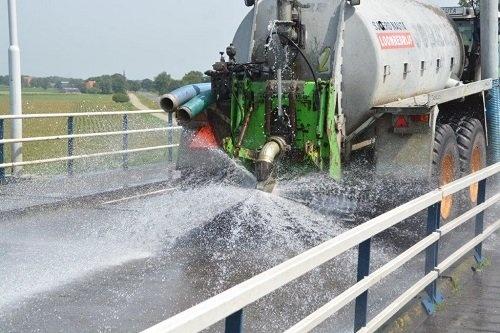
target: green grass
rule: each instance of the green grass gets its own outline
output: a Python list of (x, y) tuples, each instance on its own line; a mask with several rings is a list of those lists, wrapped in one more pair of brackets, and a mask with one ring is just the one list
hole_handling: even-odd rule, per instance
[[(46, 89), (40, 88), (34, 88), (28, 87), (30, 88), (23, 88), (22, 91), (24, 93), (28, 93), (35, 94), (33, 93), (46, 94), (52, 94), (59, 93), (59, 91), (55, 88), (50, 88)], [(9, 87), (4, 85), (0, 85), (0, 95), (8, 95), (9, 91)]]
[[(136, 110), (130, 103), (115, 103), (110, 95), (73, 94), (28, 92), (23, 94), (23, 114), (42, 113), (92, 112), (101, 111)], [(23, 137), (49, 136), (67, 134), (67, 118), (38, 119), (24, 119), (23, 124)], [(76, 117), (74, 123), (74, 133), (87, 133), (117, 131), (122, 130), (122, 116), (97, 116), (95, 117)], [(23, 144), (23, 157), (25, 161), (67, 156), (67, 140), (26, 143)], [(123, 140), (122, 135), (114, 136), (83, 139), (76, 139), (74, 153), (76, 155), (118, 150), (123, 148)], [(82, 172), (121, 167), (122, 156), (107, 156), (105, 157), (79, 160), (75, 162), (75, 172)], [(165, 132), (154, 132), (150, 133), (129, 135), (129, 149), (167, 144), (167, 137)], [(128, 115), (129, 129), (136, 129), (164, 127), (165, 123), (161, 120), (151, 115)], [(130, 166), (162, 161), (166, 159), (166, 150), (130, 154), (129, 161)], [(25, 172), (30, 174), (51, 173), (64, 173), (66, 169), (66, 161), (48, 164), (28, 166), (24, 168)], [(8, 95), (0, 94), (0, 114), (8, 114)], [(5, 138), (10, 137), (10, 120), (5, 120)], [(10, 145), (5, 145), (6, 162), (10, 161)]]

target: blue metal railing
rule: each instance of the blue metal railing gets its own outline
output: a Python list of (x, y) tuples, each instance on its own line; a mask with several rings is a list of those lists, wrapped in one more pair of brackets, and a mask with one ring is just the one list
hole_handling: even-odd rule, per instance
[[(480, 235), (484, 230), (484, 211), (477, 214), (475, 224), (475, 236)], [(478, 190), (478, 203), (480, 204), (485, 202), (486, 196), (486, 180), (479, 181)], [(475, 247), (475, 258), (478, 263), (483, 262), (484, 258), (482, 254), (482, 242)]]
[[(74, 120), (75, 120), (73, 116), (71, 116), (67, 118), (67, 132), (68, 136), (70, 136), (74, 134)], [(74, 154), (74, 139), (73, 137), (69, 137), (67, 141), (67, 156), (72, 157)], [(67, 171), (68, 175), (72, 176), (74, 172), (74, 160), (71, 159), (67, 161)]]
[(225, 319), (225, 332), (228, 333), (238, 333), (242, 332), (243, 328), (243, 309), (242, 309), (238, 311), (229, 316)]
[[(171, 131), (170, 130), (167, 134), (167, 145), (172, 145), (173, 143), (173, 135)], [(167, 116), (168, 118), (168, 122), (167, 126), (170, 127), (174, 126), (173, 125), (173, 113), (171, 112), (169, 112)], [(172, 162), (173, 160), (173, 150), (174, 149), (170, 148), (168, 150), (168, 162)]]
[[(427, 297), (423, 299), (422, 303), (426, 309), (428, 314), (434, 313), (435, 309), (435, 305), (441, 303), (444, 299), (437, 289), (437, 282), (435, 279), (426, 289)], [(430, 206), (427, 213), (427, 219), (426, 236), (429, 236), (438, 230), (440, 226), (441, 206), (441, 201)], [(425, 262), (425, 275), (426, 275), (433, 271), (438, 265), (438, 261), (439, 239), (426, 249)]]
[[(5, 160), (4, 152), (4, 144), (2, 143), (0, 143), (0, 164), (3, 164)], [(3, 140), (4, 136), (4, 120), (2, 119), (0, 119), (0, 140)], [(5, 177), (5, 168), (0, 168), (0, 182), (4, 181)]]
[[(357, 282), (362, 280), (370, 274), (371, 243), (371, 238), (359, 244), (358, 249), (357, 277)], [(355, 299), (355, 305), (354, 328), (355, 332), (365, 326), (367, 322), (368, 306), (368, 290), (367, 290)]]
[[(359, 332), (375, 332), (405, 305), (425, 289), (426, 296), (422, 302), (428, 313), (433, 313), (438, 303), (443, 301), (436, 284), (437, 278), (461, 258), (472, 250), (477, 261), (481, 262), (483, 256), (481, 246), (483, 241), (494, 232), (500, 229), (500, 220), (483, 229), (484, 210), (500, 201), (500, 192), (486, 200), (486, 179), (500, 172), (500, 162), (426, 194), (346, 232), (254, 277), (144, 331), (146, 333), (200, 331), (209, 327), (219, 321), (225, 320), (225, 333), (238, 333), (243, 331), (243, 313), (246, 306), (269, 294), (357, 245), (358, 247), (357, 283), (346, 290), (286, 331), (287, 333), (308, 332), (346, 305), (355, 300), (354, 329)], [(373, 272), (369, 273), (370, 263), (370, 244), (373, 237), (427, 208), (427, 236)], [(403, 266), (425, 250), (425, 275), (367, 323), (368, 290), (374, 285)], [(479, 182), (478, 199), (475, 207), (440, 227), (441, 200)], [(440, 239), (475, 216), (476, 221), (474, 238), (465, 244), (448, 257), (439, 262), (438, 251)]]
[[(129, 115), (125, 114), (122, 119), (122, 129), (124, 132), (122, 139), (122, 150), (127, 151), (128, 151), (129, 147), (129, 135), (127, 132), (129, 128), (128, 123), (128, 116)], [(128, 170), (129, 156), (128, 152), (125, 152), (122, 156), (122, 167), (124, 170)]]
[[(5, 169), (9, 167), (50, 163), (65, 161), (66, 163), (67, 174), (71, 176), (74, 172), (74, 161), (78, 159), (114, 155), (122, 155), (122, 169), (128, 169), (129, 165), (129, 157), (130, 153), (134, 153), (167, 149), (168, 159), (169, 163), (173, 161), (173, 148), (179, 145), (174, 143), (172, 131), (181, 129), (181, 127), (173, 126), (173, 119), (171, 114), (168, 116), (168, 127), (129, 130), (129, 115), (164, 113), (164, 110), (141, 110), (139, 111), (118, 111), (96, 112), (67, 113), (10, 115), (0, 115), (0, 182), (6, 178)], [(17, 139), (4, 139), (4, 120), (23, 119), (62, 118), (67, 117), (67, 131), (66, 135), (59, 135), (44, 137), (33, 137)], [(63, 139), (67, 140), (67, 156), (52, 158), (41, 160), (5, 163), (5, 143), (26, 142), (36, 142), (56, 140), (61, 140)], [(104, 137), (122, 135), (122, 149), (118, 151), (113, 151), (75, 156), (75, 151), (76, 139), (83, 138)], [(116, 116), (118, 115), (122, 116), (122, 130), (115, 132), (102, 132), (79, 134), (75, 134), (77, 125), (76, 121), (78, 117), (109, 116)], [(139, 148), (129, 149), (129, 135), (143, 133), (161, 132), (166, 130), (168, 144)]]

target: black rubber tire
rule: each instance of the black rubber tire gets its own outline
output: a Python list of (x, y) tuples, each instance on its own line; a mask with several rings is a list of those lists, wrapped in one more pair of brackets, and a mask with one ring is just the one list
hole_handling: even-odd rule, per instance
[[(460, 161), (457, 142), (454, 129), (448, 124), (439, 124), (436, 127), (432, 158), (432, 179), (431, 181), (434, 187), (438, 187), (457, 179), (460, 177)], [(444, 220), (448, 220), (453, 216), (457, 206), (454, 197), (452, 196), (444, 199), (441, 205), (441, 218)]]
[[(460, 167), (461, 175), (465, 176), (474, 171), (478, 171), (486, 166), (486, 143), (485, 132), (481, 123), (478, 119), (468, 117), (464, 117), (460, 121), (456, 129), (456, 133), (460, 160)], [(471, 192), (466, 190), (466, 201), (470, 207), (471, 206), (475, 205), (477, 201), (477, 192), (474, 196)], [(479, 158), (481, 161), (473, 161), (473, 154), (479, 154), (474, 158)], [(474, 166), (472, 162), (476, 163)]]

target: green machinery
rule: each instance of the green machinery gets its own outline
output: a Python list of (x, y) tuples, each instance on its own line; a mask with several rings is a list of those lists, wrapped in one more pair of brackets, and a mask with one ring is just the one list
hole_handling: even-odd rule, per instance
[[(468, 119), (476, 124), (478, 136), (483, 136), (486, 124), (484, 113), (484, 92), (492, 88), (492, 81), (476, 79), (479, 69), (479, 40), (469, 46), (461, 36), (457, 27), (440, 8), (413, 0), (402, 2), (395, 0), (328, 0), (262, 0), (244, 2), (253, 8), (242, 22), (231, 44), (207, 73), (211, 83), (186, 86), (162, 97), (161, 106), (168, 113), (175, 112), (180, 125), (193, 131), (196, 145), (187, 134), (182, 146), (198, 149), (193, 153), (194, 168), (200, 168), (210, 161), (206, 152), (212, 148), (221, 148), (231, 157), (242, 161), (255, 175), (260, 185), (272, 184), (280, 167), (299, 167), (313, 165), (337, 179), (341, 176), (343, 162), (349, 161), (353, 151), (372, 149), (374, 171), (377, 175), (390, 177), (427, 179), (440, 186), (460, 176), (459, 168), (468, 170), (467, 156), (453, 155), (453, 173), (445, 167), (448, 150), (444, 149), (434, 156), (436, 132), (441, 133), (444, 125), (457, 153), (457, 139), (452, 126), (459, 119)], [(477, 32), (477, 21), (466, 21), (465, 28)], [(480, 168), (485, 162), (485, 149), (481, 148)], [(215, 161), (214, 170), (224, 168)], [(495, 117), (490, 117), (489, 124), (494, 124)]]
[[(299, 162), (309, 161), (322, 170), (328, 169), (331, 176), (335, 178), (340, 178), (341, 171), (340, 150), (336, 125), (336, 96), (335, 91), (330, 82), (320, 81), (316, 84), (312, 82), (282, 81), (283, 90), (287, 92), (281, 96), (276, 92), (278, 83), (274, 80), (268, 81), (252, 81), (245, 78), (233, 81), (230, 111), (230, 135), (223, 139), (223, 147), (228, 154), (251, 163), (263, 163), (259, 156), (266, 143), (275, 141), (280, 146), (280, 138), (284, 139), (277, 155), (286, 151), (288, 156), (292, 157)], [(266, 169), (257, 174), (259, 182), (267, 179)], [(281, 107), (282, 115), (278, 114)]]

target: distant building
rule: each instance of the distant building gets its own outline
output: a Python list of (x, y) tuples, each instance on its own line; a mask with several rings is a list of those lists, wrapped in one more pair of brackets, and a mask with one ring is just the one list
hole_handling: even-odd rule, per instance
[(92, 80), (88, 80), (84, 82), (84, 85), (85, 89), (90, 89), (95, 87), (96, 85), (96, 81)]
[(70, 87), (65, 87), (67, 88), (62, 88), (60, 91), (64, 93), (80, 94), (81, 93), (79, 89), (78, 88)]
[(79, 89), (72, 86), (71, 85), (70, 83), (66, 81), (62, 81), (61, 83), (60, 81), (59, 91), (63, 93), (73, 94), (77, 94), (81, 93)]

